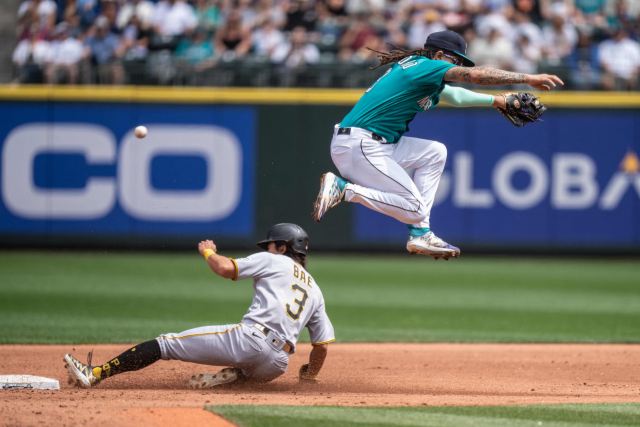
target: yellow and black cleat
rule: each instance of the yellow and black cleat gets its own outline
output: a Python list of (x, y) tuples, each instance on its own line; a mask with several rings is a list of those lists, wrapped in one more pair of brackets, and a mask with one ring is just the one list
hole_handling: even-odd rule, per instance
[(70, 375), (77, 385), (84, 388), (90, 388), (98, 384), (102, 379), (93, 374), (93, 367), (84, 364), (78, 361), (76, 358), (69, 354), (67, 354), (63, 360)]

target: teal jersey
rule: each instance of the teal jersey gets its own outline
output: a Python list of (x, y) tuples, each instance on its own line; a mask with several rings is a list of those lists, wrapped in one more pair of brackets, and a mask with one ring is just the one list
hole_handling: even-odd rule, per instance
[(443, 79), (444, 75), (450, 68), (456, 66), (445, 61), (433, 60), (420, 56), (410, 56), (396, 63), (368, 89), (351, 111), (341, 122), (340, 127), (357, 127), (365, 129), (384, 137), (387, 142), (397, 143), (403, 134), (409, 130), (408, 125), (418, 112), (425, 111), (439, 104), (439, 95), (444, 88), (445, 83)]

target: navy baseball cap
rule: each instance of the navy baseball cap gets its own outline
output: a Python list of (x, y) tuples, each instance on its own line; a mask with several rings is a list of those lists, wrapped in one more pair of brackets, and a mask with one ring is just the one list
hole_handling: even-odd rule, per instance
[(451, 52), (462, 58), (463, 58), (463, 65), (469, 67), (475, 66), (475, 63), (470, 59), (465, 56), (466, 52), (466, 47), (467, 45), (464, 39), (457, 33), (449, 30), (436, 32), (429, 35), (424, 46), (425, 49), (432, 49), (441, 50), (447, 52)]

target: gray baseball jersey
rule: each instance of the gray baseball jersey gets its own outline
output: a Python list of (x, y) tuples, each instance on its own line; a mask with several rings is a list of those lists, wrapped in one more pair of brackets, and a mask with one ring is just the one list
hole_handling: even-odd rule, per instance
[(309, 273), (300, 265), (287, 256), (261, 252), (242, 259), (233, 260), (236, 265), (236, 276), (233, 280), (242, 280), (248, 278), (254, 278), (254, 296), (252, 304), (241, 322), (245, 324), (259, 323), (282, 334), (287, 343), (292, 346), (295, 353), (295, 344), (303, 328), (307, 325), (312, 344), (322, 344), (331, 342), (335, 340), (333, 327), (326, 313), (324, 299), (320, 288)]
[[(201, 327), (178, 333), (163, 334), (157, 338), (163, 359), (183, 361), (218, 366), (230, 366), (241, 369), (246, 377), (262, 381), (270, 381), (283, 374), (288, 366), (289, 354), (282, 349), (286, 341), (291, 347), (292, 354), (301, 331), (306, 325), (309, 330), (312, 343), (316, 345), (328, 343), (335, 340), (333, 327), (326, 313), (323, 296), (317, 284), (304, 268), (288, 257), (264, 252), (233, 261), (236, 267), (235, 281), (254, 277), (254, 298), (251, 306), (240, 324)], [(267, 334), (261, 326), (271, 329)]]

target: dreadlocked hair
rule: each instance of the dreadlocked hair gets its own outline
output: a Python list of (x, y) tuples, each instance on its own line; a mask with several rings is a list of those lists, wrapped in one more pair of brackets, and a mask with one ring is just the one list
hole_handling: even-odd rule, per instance
[(366, 48), (371, 51), (376, 52), (380, 62), (380, 64), (374, 67), (369, 67), (369, 70), (374, 70), (381, 66), (397, 62), (407, 57), (412, 56), (424, 56), (432, 60), (435, 53), (435, 51), (427, 49), (421, 48), (413, 50), (406, 50), (402, 48), (396, 46), (390, 43), (386, 43), (394, 48), (389, 53), (377, 51), (368, 47)]

